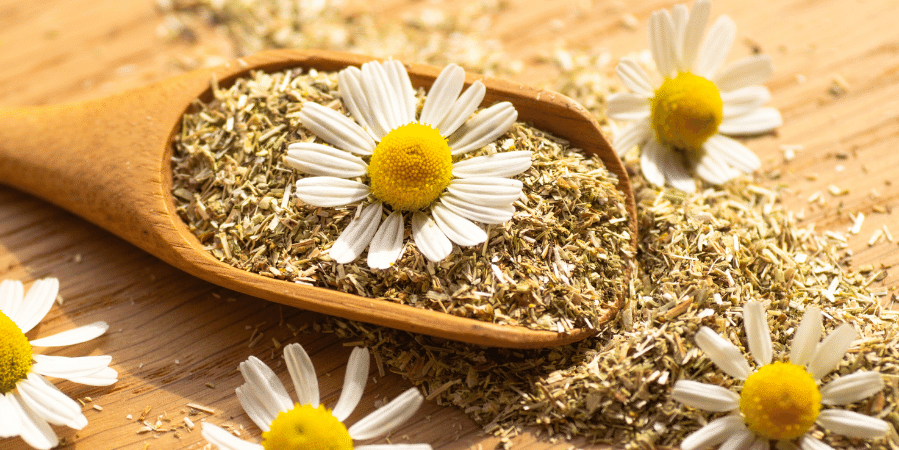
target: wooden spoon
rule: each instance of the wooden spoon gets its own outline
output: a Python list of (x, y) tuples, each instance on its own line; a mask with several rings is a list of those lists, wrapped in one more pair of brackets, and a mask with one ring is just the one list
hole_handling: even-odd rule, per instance
[[(94, 223), (180, 269), (225, 288), (288, 305), (360, 321), (481, 345), (526, 348), (546, 347), (575, 342), (596, 332), (580, 328), (567, 333), (531, 330), (520, 326), (503, 326), (414, 307), (260, 276), (227, 265), (209, 254), (176, 213), (171, 176), (172, 137), (179, 131), (182, 117), (196, 98), (211, 98), (210, 81), (214, 76), (222, 86), (252, 70), (275, 71), (297, 67), (331, 72), (375, 59), (366, 56), (322, 51), (275, 50), (260, 53), (213, 68), (200, 69), (158, 83), (102, 99), (59, 105), (0, 109), (0, 182), (50, 201)], [(636, 217), (634, 200), (627, 175), (621, 162), (598, 128), (595, 120), (580, 106), (561, 94), (468, 74), (466, 84), (479, 79), (488, 87), (484, 105), (504, 100), (514, 103), (520, 119), (569, 140), (573, 146), (599, 156), (619, 180), (619, 187), (626, 197), (632, 237), (636, 244)], [(415, 64), (406, 66), (414, 86), (429, 88), (442, 68)], [(596, 326), (614, 318), (623, 299), (619, 299), (614, 311), (610, 311)]]

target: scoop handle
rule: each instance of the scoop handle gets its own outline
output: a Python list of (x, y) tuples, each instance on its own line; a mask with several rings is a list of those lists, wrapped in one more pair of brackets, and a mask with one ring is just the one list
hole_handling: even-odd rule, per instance
[[(0, 182), (53, 203), (98, 225), (155, 254), (166, 246), (157, 239), (147, 239), (161, 222), (171, 229), (171, 218), (161, 194), (169, 183), (164, 158), (169, 140), (177, 128), (181, 116), (194, 99), (209, 86), (209, 74), (194, 72), (145, 87), (104, 98), (68, 104), (0, 109)], [(151, 242), (155, 248), (146, 248)]]

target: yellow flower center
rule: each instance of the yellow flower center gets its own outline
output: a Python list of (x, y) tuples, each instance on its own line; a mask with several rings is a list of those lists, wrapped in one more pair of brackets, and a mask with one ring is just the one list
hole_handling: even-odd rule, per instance
[(12, 320), (2, 312), (0, 312), (0, 394), (4, 394), (13, 390), (18, 382), (26, 377), (32, 365), (32, 348), (27, 338)]
[(754, 433), (767, 439), (782, 440), (791, 440), (804, 435), (813, 425), (819, 414), (821, 406), (821, 394), (813, 377), (802, 367), (789, 363), (775, 362), (764, 366), (747, 378), (740, 396), (740, 409), (747, 427)]
[(370, 187), (374, 196), (397, 210), (415, 210), (423, 208), (437, 199), (452, 179), (452, 159), (449, 145), (446, 139), (440, 135), (438, 130), (427, 125), (413, 122), (399, 127), (387, 134), (375, 148), (369, 165)]
[(673, 78), (666, 78), (655, 94), (651, 102), (652, 126), (660, 143), (682, 149), (691, 150), (698, 150), (705, 141), (716, 133), (723, 119), (723, 102), (719, 92), (714, 83), (702, 77), (686, 72), (680, 72)]
[(345, 426), (333, 416), (330, 410), (321, 405), (315, 408), (308, 404), (302, 405), (296, 404), (292, 410), (280, 413), (271, 424), (270, 431), (262, 433), (263, 440), (262, 445), (265, 450), (353, 450), (352, 440)]

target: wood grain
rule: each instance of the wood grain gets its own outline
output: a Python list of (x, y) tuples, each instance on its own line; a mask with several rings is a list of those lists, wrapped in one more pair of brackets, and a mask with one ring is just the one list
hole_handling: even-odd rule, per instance
[[(348, 349), (329, 335), (292, 334), (284, 324), (313, 326), (318, 316), (224, 290), (184, 274), (105, 231), (47, 203), (10, 188), (0, 187), (0, 276), (27, 281), (47, 276), (59, 276), (64, 304), (54, 309), (29, 337), (43, 336), (97, 320), (109, 321), (112, 332), (98, 340), (54, 352), (61, 355), (111, 354), (121, 380), (109, 388), (91, 388), (61, 381), (58, 386), (75, 398), (93, 397), (84, 409), (90, 423), (83, 431), (56, 428), (77, 449), (199, 448), (203, 442), (197, 430), (138, 434), (136, 419), (148, 405), (151, 424), (163, 412), (173, 421), (161, 423), (166, 427), (179, 424), (190, 401), (217, 409), (207, 421), (247, 426), (247, 436), (257, 435), (232, 393), (240, 381), (235, 366), (252, 354), (275, 366), (281, 358), (272, 341), (301, 343), (309, 350), (321, 378), (323, 399), (333, 402), (339, 394)], [(750, 53), (754, 45), (774, 58), (775, 74), (766, 84), (773, 92), (773, 103), (784, 115), (784, 125), (773, 135), (752, 139), (749, 144), (764, 162), (760, 177), (763, 184), (786, 186), (784, 204), (805, 214), (805, 224), (820, 230), (845, 230), (852, 224), (848, 214), (865, 213), (862, 231), (848, 240), (847, 271), (870, 263), (891, 273), (874, 288), (895, 297), (899, 282), (894, 265), (899, 264), (899, 246), (895, 241), (866, 245), (873, 231), (885, 225), (899, 238), (899, 180), (899, 38), (894, 27), (899, 16), (891, 0), (789, 0), (765, 3), (717, 0), (712, 15), (730, 14), (738, 25), (738, 38), (730, 60)], [(177, 58), (200, 52), (226, 54), (228, 44), (212, 30), (193, 44), (165, 42), (155, 32), (162, 19), (150, 1), (47, 0), (40, 2), (0, 1), (0, 106), (51, 104), (105, 96), (178, 74)], [(600, 46), (610, 49), (615, 59), (646, 47), (646, 24), (649, 13), (674, 2), (581, 1), (562, 4), (532, 0), (506, 0), (503, 13), (495, 15), (486, 37), (500, 39), (511, 56), (528, 64), (515, 81), (539, 86), (551, 82), (554, 69), (540, 62), (561, 41), (572, 47)], [(394, 441), (429, 442), (437, 449), (492, 448), (498, 440), (481, 436), (476, 426), (457, 410), (427, 402), (420, 415), (394, 434)], [(409, 385), (397, 376), (388, 375), (369, 387), (352, 421), (373, 408), (375, 398), (393, 397)], [(384, 0), (365, 5), (381, 16), (399, 18), (410, 10), (433, 6), (427, 2)], [(553, 445), (527, 433), (514, 440), (518, 449), (544, 449)], [(794, 160), (783, 161), (781, 145), (802, 145)], [(26, 449), (20, 439), (0, 440), (2, 449)], [(806, 201), (817, 191), (827, 202), (820, 207)], [(624, 25), (625, 12), (639, 19), (635, 29)], [(831, 94), (833, 84), (845, 79), (846, 92)], [(849, 191), (843, 196), (828, 194), (830, 184)], [(442, 7), (451, 12), (463, 2), (447, 2)], [(251, 336), (262, 335), (255, 347), (248, 347)]]

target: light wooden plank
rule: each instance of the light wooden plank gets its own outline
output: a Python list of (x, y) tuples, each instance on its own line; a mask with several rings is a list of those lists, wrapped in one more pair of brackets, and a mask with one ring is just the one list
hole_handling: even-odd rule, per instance
[[(140, 434), (137, 419), (148, 405), (151, 424), (164, 412), (172, 422), (162, 422), (165, 428), (179, 425), (190, 403), (212, 406), (216, 414), (190, 416), (198, 425), (201, 419), (247, 427), (246, 436), (259, 435), (234, 398), (233, 389), (241, 383), (235, 366), (251, 354), (275, 365), (281, 360), (271, 341), (300, 342), (309, 350), (321, 378), (323, 399), (336, 400), (349, 350), (331, 336), (293, 334), (282, 322), (298, 327), (316, 322), (317, 316), (232, 293), (184, 275), (111, 235), (67, 213), (6, 187), (0, 187), (0, 277), (32, 280), (47, 276), (59, 276), (64, 304), (55, 308), (31, 336), (42, 336), (101, 319), (110, 322), (110, 333), (96, 341), (53, 352), (62, 355), (111, 354), (122, 377), (112, 388), (91, 388), (64, 382), (58, 385), (74, 398), (93, 397), (84, 409), (90, 423), (84, 431), (56, 428), (76, 448), (199, 448), (203, 442), (197, 430)], [(793, 210), (805, 210), (805, 223), (818, 229), (845, 230), (852, 225), (848, 213), (866, 215), (860, 234), (850, 237), (850, 268), (870, 264), (889, 267), (899, 264), (899, 244), (884, 241), (870, 247), (866, 244), (872, 233), (885, 225), (899, 241), (899, 171), (899, 43), (895, 38), (896, 11), (890, 0), (789, 0), (765, 3), (719, 0), (713, 4), (713, 16), (726, 13), (738, 23), (738, 39), (730, 59), (750, 53), (749, 40), (774, 58), (775, 73), (768, 83), (786, 122), (775, 135), (751, 140), (750, 145), (764, 160), (763, 183), (789, 187), (783, 201)], [(171, 61), (183, 56), (227, 50), (225, 39), (211, 30), (194, 45), (166, 42), (156, 35), (161, 18), (150, 1), (46, 0), (36, 7), (27, 2), (0, 0), (0, 105), (56, 103), (105, 95), (166, 77), (180, 71)], [(530, 84), (549, 84), (555, 71), (539, 61), (561, 42), (571, 47), (601, 46), (610, 50), (615, 58), (646, 47), (646, 18), (655, 8), (672, 6), (673, 2), (654, 0), (633, 5), (618, 1), (551, 2), (531, 0), (507, 0), (503, 12), (494, 16), (486, 37), (500, 39), (512, 57), (525, 61), (528, 68), (516, 78)], [(393, 441), (430, 442), (435, 449), (492, 448), (498, 440), (479, 435), (478, 428), (458, 410), (429, 402), (412, 422), (395, 433)], [(351, 421), (372, 409), (375, 399), (394, 396), (410, 385), (395, 374), (372, 383)], [(397, 20), (410, 11), (434, 5), (396, 0), (357, 6)], [(515, 439), (517, 449), (540, 449), (552, 446), (529, 433)], [(879, 288), (896, 297), (899, 281), (895, 266)], [(838, 97), (828, 92), (838, 75), (848, 83), (848, 91)], [(802, 145), (793, 161), (783, 162), (781, 145)], [(807, 198), (819, 190), (828, 201), (822, 208), (808, 205)], [(831, 184), (850, 190), (837, 198), (826, 192)], [(2, 448), (27, 448), (18, 439), (2, 441)], [(632, 14), (638, 21), (635, 29), (623, 25), (624, 14)], [(263, 335), (254, 348), (247, 346), (254, 332)], [(456, 1), (443, 6), (449, 13), (464, 2)]]

